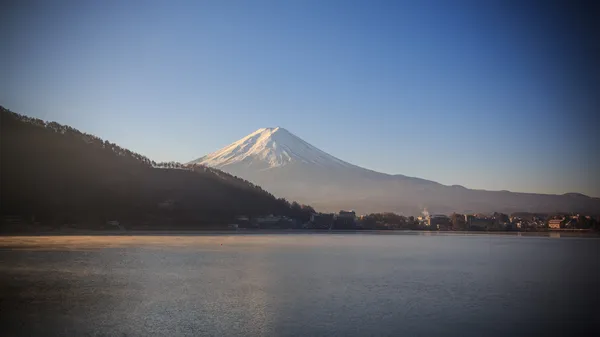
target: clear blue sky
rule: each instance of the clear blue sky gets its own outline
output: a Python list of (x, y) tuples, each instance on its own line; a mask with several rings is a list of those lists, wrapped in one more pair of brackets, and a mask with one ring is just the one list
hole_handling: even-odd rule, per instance
[(550, 5), (548, 0), (525, 4), (521, 1), (224, 1), (15, 1), (0, 10), (0, 104), (16, 112), (63, 123), (114, 142), (158, 161), (186, 162), (213, 151), (261, 127), (282, 126), (316, 146), (344, 160), (370, 169), (430, 179), (446, 184), (460, 184), (470, 188), (551, 193), (579, 192), (600, 197), (599, 76), (589, 17), (578, 6)]

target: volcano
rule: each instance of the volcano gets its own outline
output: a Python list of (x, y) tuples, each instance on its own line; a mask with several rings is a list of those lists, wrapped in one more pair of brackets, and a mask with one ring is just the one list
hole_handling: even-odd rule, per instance
[(499, 191), (475, 190), (456, 185), (448, 186), (433, 181), (397, 174), (393, 175), (374, 171), (346, 162), (327, 153), (310, 144), (282, 127), (272, 127), (259, 129), (221, 149), (192, 161), (187, 164), (198, 164), (214, 167), (252, 182), (279, 197), (283, 197), (311, 205), (321, 211), (338, 211), (342, 209), (353, 209), (360, 213), (383, 212), (396, 212), (408, 215), (418, 215), (425, 208), (431, 212), (442, 213), (458, 212), (462, 213), (489, 212), (563, 212), (600, 213), (600, 199), (574, 193), (563, 195), (556, 195)]

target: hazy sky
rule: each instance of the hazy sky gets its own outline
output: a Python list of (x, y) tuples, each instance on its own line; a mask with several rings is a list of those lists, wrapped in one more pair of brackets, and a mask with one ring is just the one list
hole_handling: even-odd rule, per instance
[(574, 2), (541, 1), (524, 5), (524, 1), (254, 1), (14, 1), (0, 9), (0, 104), (16, 112), (64, 123), (160, 161), (189, 161), (218, 149), (261, 127), (281, 126), (336, 157), (370, 169), (413, 176), (473, 188), (550, 193), (580, 192), (600, 197), (600, 68), (593, 13)]

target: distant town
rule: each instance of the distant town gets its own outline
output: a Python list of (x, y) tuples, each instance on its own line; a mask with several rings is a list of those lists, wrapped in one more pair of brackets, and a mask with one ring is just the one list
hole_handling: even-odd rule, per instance
[(588, 215), (574, 214), (557, 214), (553, 215), (521, 212), (510, 214), (499, 213), (487, 214), (464, 214), (454, 213), (450, 215), (438, 214), (424, 214), (418, 217), (411, 216), (407, 217), (393, 213), (377, 213), (365, 215), (358, 215), (353, 211), (346, 211), (342, 210), (337, 213), (313, 213), (308, 222), (302, 223), (296, 219), (271, 215), (254, 218), (250, 218), (243, 216), (238, 217), (236, 223), (228, 226), (233, 229), (245, 228), (266, 229), (306, 229), (329, 230), (416, 230), (439, 231), (521, 231), (525, 232), (548, 231), (600, 231), (600, 218)]

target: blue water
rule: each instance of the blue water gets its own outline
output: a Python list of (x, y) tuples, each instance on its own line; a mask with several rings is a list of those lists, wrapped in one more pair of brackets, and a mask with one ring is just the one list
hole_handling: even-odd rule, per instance
[(546, 335), (583, 336), (600, 335), (600, 240), (596, 238), (560, 238), (489, 235), (388, 235), (372, 234), (350, 234), (106, 236), (0, 237), (0, 317), (3, 336), (379, 336), (523, 336)]

